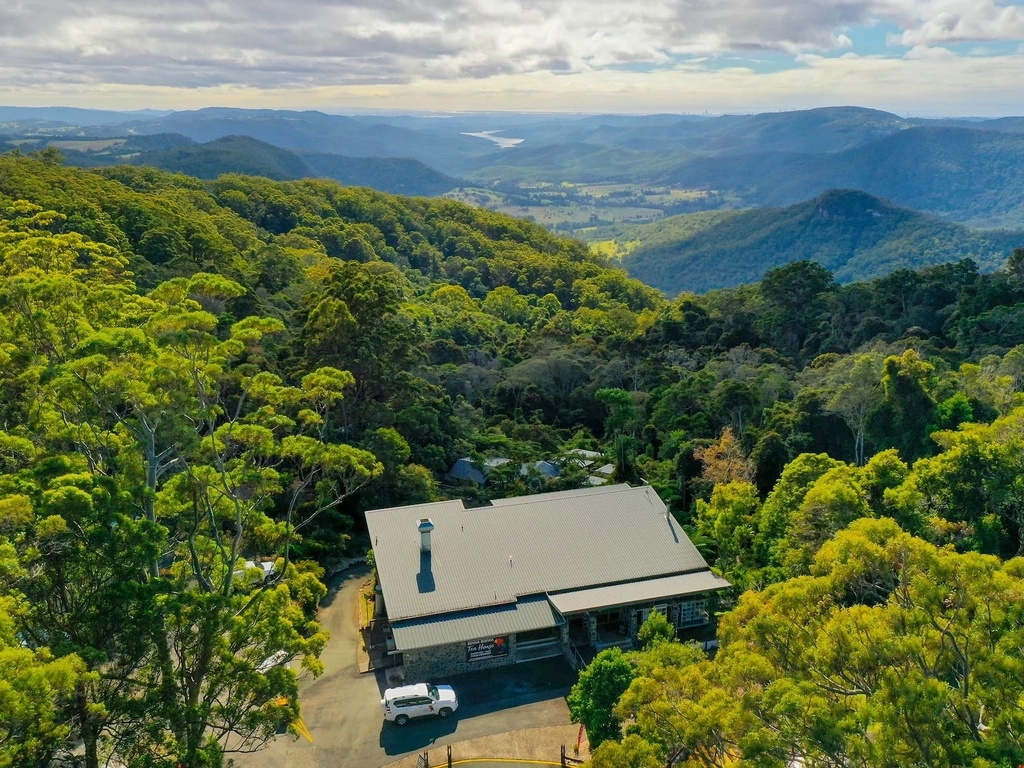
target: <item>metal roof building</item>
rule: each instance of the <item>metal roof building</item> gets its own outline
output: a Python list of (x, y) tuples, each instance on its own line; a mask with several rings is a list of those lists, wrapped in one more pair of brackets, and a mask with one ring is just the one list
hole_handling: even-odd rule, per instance
[(366, 513), (383, 600), (397, 652), (402, 654), (407, 677), (427, 678), (559, 654), (577, 663), (606, 645), (628, 645), (651, 609), (660, 608), (681, 631), (707, 624), (706, 597), (730, 585), (714, 574), (652, 488), (615, 485), (497, 500), (489, 506), (467, 509), (460, 500), (370, 511)]

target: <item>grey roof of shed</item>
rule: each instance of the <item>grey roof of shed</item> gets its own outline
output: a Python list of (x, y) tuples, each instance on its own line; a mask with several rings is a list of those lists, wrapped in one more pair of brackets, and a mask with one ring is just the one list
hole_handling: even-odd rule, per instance
[[(652, 488), (617, 485), (503, 500), (491, 506), (465, 510), (460, 500), (371, 511), (366, 516), (388, 613), (392, 621), (513, 603), (521, 596), (580, 589), (696, 571), (708, 571), (706, 563)], [(421, 554), (417, 522), (426, 516), (434, 522), (431, 554)]]
[(543, 595), (522, 599), (514, 604), (438, 616), (427, 617), (392, 623), (391, 627), (397, 649), (402, 651), (505, 635), (556, 626), (563, 622), (554, 614), (548, 601)]
[(659, 578), (547, 595), (550, 601), (559, 612), (564, 615), (589, 611), (599, 608), (620, 606), (660, 599), (702, 593), (726, 588), (731, 584), (708, 570), (694, 573), (682, 574)]
[(546, 478), (556, 478), (560, 476), (561, 470), (559, 466), (551, 461), (543, 460), (530, 463), (522, 463), (520, 469), (520, 475), (527, 476), (532, 468)]
[(493, 457), (485, 459), (482, 464), (483, 472), (473, 465), (473, 460), (469, 457), (464, 457), (457, 460), (446, 475), (455, 479), (467, 479), (482, 485), (493, 468), (509, 463), (510, 459), (503, 457)]

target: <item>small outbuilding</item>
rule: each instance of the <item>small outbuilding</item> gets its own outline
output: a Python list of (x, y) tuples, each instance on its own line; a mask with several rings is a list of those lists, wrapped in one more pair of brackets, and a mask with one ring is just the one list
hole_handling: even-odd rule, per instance
[(550, 480), (558, 478), (561, 473), (561, 469), (554, 461), (542, 460), (530, 463), (523, 463), (520, 467), (520, 475), (524, 477), (528, 476), (532, 471), (546, 480)]
[(464, 457), (457, 460), (446, 475), (453, 480), (467, 480), (480, 485), (484, 485), (490, 472), (495, 468), (511, 462), (509, 458), (503, 457), (491, 457), (484, 460), (481, 465), (481, 470), (476, 467), (471, 457)]
[(376, 510), (366, 513), (385, 610), (407, 679), (428, 680), (453, 674), (562, 655), (578, 668), (604, 647), (633, 645), (638, 629), (653, 609), (661, 610), (682, 636), (700, 639), (709, 620), (708, 599), (731, 585), (712, 571), (650, 486), (613, 485), (491, 501), (491, 505), (467, 509), (461, 500)]

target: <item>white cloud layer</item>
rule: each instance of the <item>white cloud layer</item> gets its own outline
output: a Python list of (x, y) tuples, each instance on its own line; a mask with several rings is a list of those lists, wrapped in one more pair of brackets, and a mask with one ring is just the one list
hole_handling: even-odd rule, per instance
[[(80, 95), (149, 94), (143, 101), (155, 105), (173, 94), (188, 102), (231, 93), (236, 101), (261, 92), (300, 95), (290, 105), (318, 105), (327, 93), (353, 104), (367, 94), (446, 94), (464, 100), (472, 93), (485, 100), (499, 85), (508, 95), (531, 93), (544, 100), (556, 93), (590, 93), (595, 83), (627, 82), (643, 91), (717, 82), (708, 108), (721, 108), (731, 97), (728, 84), (739, 81), (762, 88), (799, 80), (814, 92), (822, 71), (841, 78), (833, 102), (852, 101), (860, 78), (875, 66), (862, 57), (818, 59), (814, 56), (852, 48), (851, 31), (880, 23), (896, 26), (894, 41), (915, 51), (907, 60), (896, 53), (882, 60), (906, 77), (918, 77), (924, 61), (936, 66), (935, 46), (968, 41), (984, 43), (1024, 39), (1024, 6), (981, 0), (607, 0), (168, 0), (33, 0), (8, 0), (0, 4), (0, 97), (9, 103), (37, 102), (42, 94), (63, 94), (65, 103), (82, 103)], [(769, 51), (799, 56), (804, 65), (773, 76), (677, 68), (682, 59), (731, 53), (751, 57)], [(979, 67), (987, 78), (1017, 56), (989, 57)], [(1002, 87), (1014, 94), (1020, 69)], [(967, 71), (978, 66), (961, 62), (955, 66)], [(748, 103), (764, 94), (746, 93)]]

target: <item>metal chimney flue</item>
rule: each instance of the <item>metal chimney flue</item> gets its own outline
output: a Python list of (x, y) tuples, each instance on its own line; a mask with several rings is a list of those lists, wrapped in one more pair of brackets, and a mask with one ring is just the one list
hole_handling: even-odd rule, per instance
[(433, 522), (428, 518), (422, 518), (418, 524), (418, 528), (421, 538), (421, 552), (426, 553), (431, 552), (431, 533), (434, 528)]

